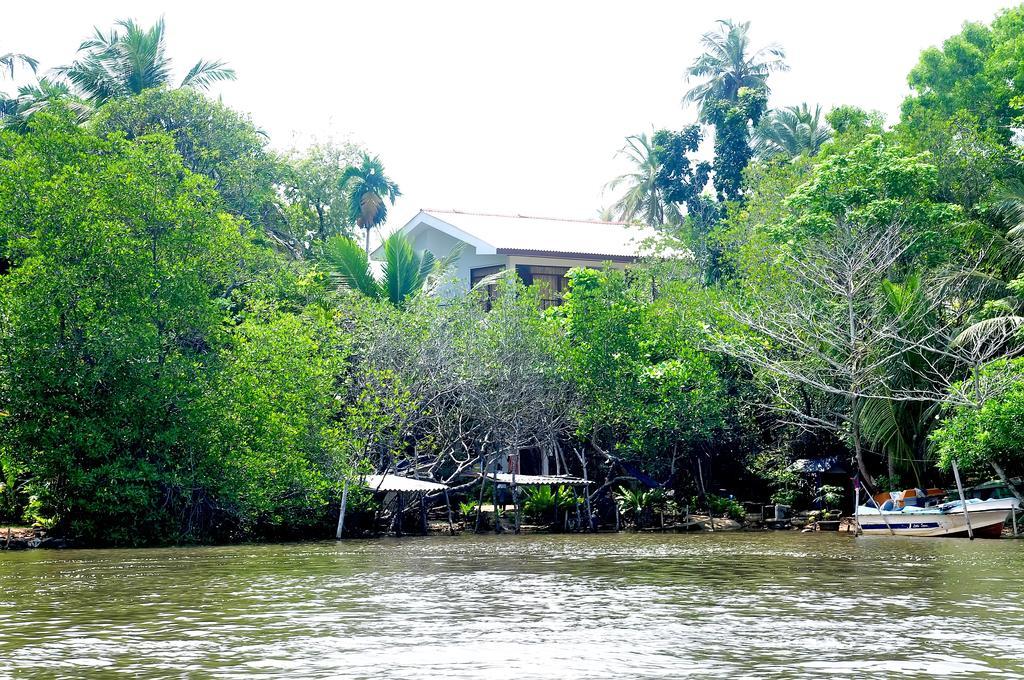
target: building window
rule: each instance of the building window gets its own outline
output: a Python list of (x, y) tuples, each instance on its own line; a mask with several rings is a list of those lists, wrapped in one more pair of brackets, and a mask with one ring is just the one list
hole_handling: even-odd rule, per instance
[(520, 278), (528, 285), (535, 285), (539, 288), (542, 308), (557, 306), (561, 303), (568, 286), (566, 275), (569, 269), (565, 267), (530, 265), (522, 265), (516, 268), (520, 274)]
[[(471, 269), (470, 276), (470, 281), (471, 289), (475, 289), (484, 279), (500, 272), (506, 268), (502, 265), (491, 266)], [(497, 287), (496, 283), (491, 283), (486, 286), (486, 295), (484, 299), (484, 308), (489, 311), (497, 295)]]
[[(545, 308), (560, 305), (568, 286), (566, 275), (570, 268), (566, 267), (531, 265), (516, 265), (516, 273), (522, 282), (528, 286), (536, 285), (540, 294), (541, 307)], [(486, 278), (504, 270), (505, 266), (497, 265), (472, 269), (470, 273), (470, 280), (471, 288), (475, 288)], [(492, 283), (486, 286), (485, 308), (489, 310), (497, 294), (497, 285)]]

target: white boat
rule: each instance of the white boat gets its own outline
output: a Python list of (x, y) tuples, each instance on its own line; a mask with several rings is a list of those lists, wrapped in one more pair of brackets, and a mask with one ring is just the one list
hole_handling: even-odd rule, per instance
[[(867, 535), (886, 535), (968, 537), (967, 522), (964, 511), (964, 505), (960, 500), (936, 505), (921, 507), (908, 504), (901, 507), (892, 502), (887, 502), (878, 507), (863, 505), (858, 508), (857, 519), (862, 532)], [(1009, 514), (1020, 506), (1013, 497), (987, 500), (967, 499), (966, 506), (972, 532), (975, 537), (999, 537)]]

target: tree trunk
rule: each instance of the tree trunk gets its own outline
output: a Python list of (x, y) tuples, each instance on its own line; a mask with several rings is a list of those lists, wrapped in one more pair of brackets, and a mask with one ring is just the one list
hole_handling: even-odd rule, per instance
[(482, 521), (482, 503), (484, 498), (486, 482), (485, 473), (485, 463), (483, 454), (481, 451), (480, 460), (480, 470), (481, 474), (480, 485), (480, 490), (478, 498), (478, 502), (475, 526), (474, 531), (480, 534)]
[(860, 430), (858, 401), (856, 397), (851, 397), (851, 434), (853, 442), (856, 460), (861, 477), (873, 488), (877, 487), (875, 480), (870, 474), (864, 460), (864, 454)]
[(999, 478), (1008, 488), (1017, 500), (1019, 502), (1024, 506), (1024, 498), (1012, 483), (1001, 466), (996, 462), (992, 461), (990, 464), (992, 468), (996, 473)]
[(453, 517), (452, 512), (448, 490), (446, 487), (445, 492), (445, 497), (447, 513), (449, 533), (450, 535), (454, 535)]

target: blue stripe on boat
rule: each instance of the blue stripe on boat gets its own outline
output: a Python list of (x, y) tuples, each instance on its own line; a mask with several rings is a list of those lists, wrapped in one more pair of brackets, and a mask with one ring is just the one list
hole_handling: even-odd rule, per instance
[(937, 522), (916, 522), (912, 523), (890, 523), (889, 525), (883, 524), (861, 524), (862, 530), (880, 529), (884, 530), (889, 528), (896, 529), (919, 529), (936, 528), (941, 525)]

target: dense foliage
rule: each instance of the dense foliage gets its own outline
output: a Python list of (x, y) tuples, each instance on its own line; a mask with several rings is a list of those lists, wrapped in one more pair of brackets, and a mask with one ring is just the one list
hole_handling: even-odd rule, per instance
[[(516, 470), (527, 458), (595, 482), (589, 494), (544, 487), (525, 496), (524, 511), (536, 521), (590, 526), (584, 514), (643, 527), (684, 507), (741, 517), (743, 508), (732, 498), (838, 505), (842, 492), (793, 469), (795, 459), (836, 456), (877, 487), (942, 484), (953, 461), (974, 478), (1020, 476), (1024, 307), (1024, 158), (1018, 136), (1024, 112), (1024, 8), (1015, 8), (923, 52), (898, 122), (847, 104), (826, 112), (810, 103), (772, 109), (770, 79), (785, 66), (781, 47), (752, 48), (750, 24), (724, 21), (702, 39), (703, 54), (688, 68), (693, 124), (629, 137), (622, 152), (632, 169), (610, 183), (617, 218), (658, 227), (658, 257), (628, 268), (571, 269), (561, 305), (546, 309), (541, 292), (508, 272), (455, 296), (448, 265), (398, 235), (383, 241), (381, 271), (369, 263), (369, 239), (401, 192), (379, 158), (353, 145), (329, 142), (279, 155), (247, 118), (200, 92), (233, 74), (222, 62), (201, 61), (182, 81), (171, 82), (162, 23), (147, 29), (128, 21), (84, 41), (77, 61), (0, 100), (0, 502), (0, 521), (37, 521), (57, 532), (95, 543), (140, 544), (330, 534), (346, 483), (352, 508), (394, 517), (397, 511), (354, 489), (358, 473), (389, 471), (447, 483), (467, 522), (479, 522), (484, 490), (471, 475), (481, 469)], [(29, 56), (0, 55), (0, 75), (38, 66)]]

